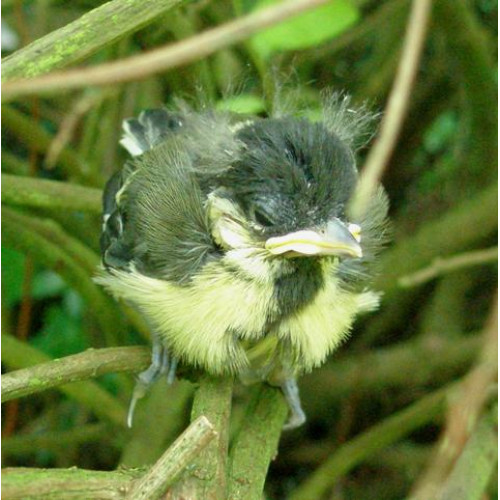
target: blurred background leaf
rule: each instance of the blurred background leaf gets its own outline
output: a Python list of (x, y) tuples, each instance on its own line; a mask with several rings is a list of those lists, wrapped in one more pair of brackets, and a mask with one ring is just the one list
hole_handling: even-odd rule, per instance
[[(351, 27), (359, 20), (360, 14), (358, 9), (352, 2), (341, 0), (324, 5), (276, 26), (262, 31), (251, 39), (252, 45), (262, 58), (267, 59), (277, 52), (305, 49), (321, 44), (341, 34)], [(274, 4), (273, 0), (260, 0), (254, 5), (254, 9), (259, 9)]]

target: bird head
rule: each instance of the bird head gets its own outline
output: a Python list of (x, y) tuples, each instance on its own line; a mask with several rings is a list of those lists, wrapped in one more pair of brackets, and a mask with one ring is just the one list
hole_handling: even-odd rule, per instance
[(214, 240), (224, 249), (255, 248), (269, 257), (292, 258), (316, 256), (334, 256), (340, 258), (362, 258), (361, 227), (346, 217), (346, 206), (356, 185), (357, 172), (353, 153), (349, 146), (320, 123), (312, 123), (304, 119), (285, 118), (260, 120), (242, 126), (235, 134), (241, 143), (241, 153), (235, 163), (217, 178), (217, 187), (208, 195), (209, 213)]

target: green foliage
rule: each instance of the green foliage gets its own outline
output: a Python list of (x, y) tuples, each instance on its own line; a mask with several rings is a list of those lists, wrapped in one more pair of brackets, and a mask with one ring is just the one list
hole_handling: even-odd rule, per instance
[[(43, 325), (41, 330), (35, 334), (32, 340), (32, 345), (53, 358), (58, 358), (66, 355), (75, 354), (86, 349), (90, 346), (82, 328), (82, 302), (81, 297), (72, 290), (68, 290), (62, 297), (61, 303), (48, 306), (45, 310), (43, 316)], [(55, 290), (46, 289), (45, 291), (49, 294)]]
[[(381, 258), (376, 287), (384, 293), (382, 308), (358, 322), (350, 338), (324, 366), (299, 381), (309, 423), (299, 430), (279, 435), (286, 408), (279, 393), (270, 387), (248, 388), (205, 377), (181, 367), (182, 380), (167, 388), (165, 380), (138, 404), (136, 426), (125, 430), (126, 406), (133, 387), (133, 375), (148, 366), (150, 352), (144, 347), (151, 332), (136, 311), (111, 299), (92, 280), (99, 263), (100, 199), (103, 182), (125, 161), (126, 153), (118, 146), (122, 120), (148, 108), (172, 104), (178, 97), (195, 104), (211, 102), (219, 109), (263, 116), (271, 109), (293, 109), (312, 120), (322, 119), (321, 92), (325, 89), (342, 90), (353, 96), (353, 106), (365, 102), (375, 111), (383, 112), (396, 74), (411, 3), (406, 0), (336, 0), (256, 33), (243, 42), (229, 44), (214, 54), (145, 77), (138, 71), (137, 80), (67, 92), (65, 75), (59, 76), (57, 91), (10, 100), (2, 106), (2, 308), (3, 326), (2, 355), (8, 399), (24, 395), (17, 410), (10, 400), (3, 409), (4, 466), (15, 468), (12, 474), (4, 474), (6, 498), (66, 498), (69, 489), (87, 500), (125, 491), (144, 468), (155, 461), (189, 423), (192, 394), (197, 387), (192, 418), (203, 412), (216, 424), (218, 437), (185, 473), (199, 489), (227, 486), (234, 498), (257, 499), (266, 498), (388, 500), (406, 498), (427, 472), (447, 425), (448, 403), (464, 397), (471, 413), (458, 456), (447, 465), (439, 484), (451, 493), (464, 486), (473, 498), (496, 497), (497, 486), (491, 478), (494, 448), (490, 381), (476, 381), (465, 396), (454, 388), (479, 363), (482, 373), (490, 369), (485, 351), (493, 352), (488, 317), (497, 283), (491, 264), (464, 267), (417, 286), (401, 289), (400, 279), (446, 258), (496, 246), (496, 86), (497, 1), (436, 0), (407, 115), (383, 179), (391, 204), (393, 240)], [(3, 2), (3, 18), (26, 46), (3, 60), (3, 80), (125, 60), (202, 33), (278, 3), (271, 0), (216, 2), (113, 0), (99, 6), (87, 0), (64, 2)], [(361, 170), (372, 143), (358, 153)], [(58, 494), (56, 478), (65, 486)], [(117, 469), (123, 463), (138, 469)]]
[(23, 274), (25, 263), (25, 256), (22, 254), (8, 247), (2, 247), (1, 257), (2, 275), (2, 292), (3, 300), (6, 306), (12, 307), (20, 302), (22, 295), (22, 288)]
[(450, 111), (447, 111), (436, 118), (436, 120), (430, 125), (423, 138), (423, 145), (426, 151), (431, 154), (437, 154), (443, 151), (452, 141), (453, 137), (457, 132), (458, 126), (456, 114)]
[[(268, 59), (275, 53), (286, 51), (305, 49), (324, 43), (339, 35), (356, 24), (360, 16), (358, 9), (349, 0), (338, 0), (319, 7), (271, 28), (262, 31), (251, 39), (252, 45), (261, 58)], [(277, 3), (273, 0), (260, 0), (254, 5), (258, 9)]]

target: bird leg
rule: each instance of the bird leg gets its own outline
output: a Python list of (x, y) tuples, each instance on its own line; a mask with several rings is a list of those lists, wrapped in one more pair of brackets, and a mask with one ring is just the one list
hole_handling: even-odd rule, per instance
[(298, 427), (305, 423), (306, 417), (301, 405), (298, 387), (295, 378), (291, 377), (285, 380), (280, 386), (290, 410), (290, 415), (288, 420), (283, 427), (284, 430), (290, 430)]
[(132, 427), (134, 411), (138, 400), (145, 396), (152, 384), (161, 376), (167, 374), (167, 383), (170, 384), (174, 383), (178, 359), (170, 355), (168, 349), (157, 335), (152, 335), (153, 340), (151, 364), (147, 369), (138, 374), (136, 384), (134, 388), (128, 411), (127, 420), (128, 428)]

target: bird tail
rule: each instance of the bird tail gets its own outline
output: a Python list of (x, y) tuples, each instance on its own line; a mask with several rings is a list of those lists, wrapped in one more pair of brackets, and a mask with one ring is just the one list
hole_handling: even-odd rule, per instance
[(183, 121), (179, 115), (167, 111), (163, 109), (151, 109), (141, 112), (138, 118), (127, 119), (123, 121), (123, 129), (124, 133), (120, 143), (132, 156), (138, 156), (151, 149), (163, 141), (171, 133), (183, 126)]

